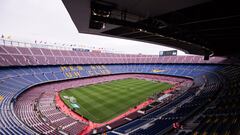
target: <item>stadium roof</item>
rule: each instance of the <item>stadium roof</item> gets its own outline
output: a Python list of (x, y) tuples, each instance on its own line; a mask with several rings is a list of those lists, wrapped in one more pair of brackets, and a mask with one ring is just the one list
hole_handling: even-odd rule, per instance
[(175, 0), (130, 0), (82, 0), (80, 1), (76, 0), (72, 1), (66, 0), (62, 0), (79, 32), (84, 33), (90, 33), (111, 36), (156, 43), (184, 50), (192, 54), (209, 55), (213, 54), (219, 56), (239, 56), (238, 51), (238, 47), (235, 45), (240, 43), (239, 39), (240, 29), (240, 9), (237, 4), (232, 1), (206, 0), (181, 0), (183, 1)]

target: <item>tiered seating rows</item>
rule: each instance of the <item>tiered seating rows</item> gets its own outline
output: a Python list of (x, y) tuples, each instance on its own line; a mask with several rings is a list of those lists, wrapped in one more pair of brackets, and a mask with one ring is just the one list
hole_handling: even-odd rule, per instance
[(122, 63), (120, 64), (127, 63), (140, 63), (138, 62), (145, 63), (217, 63), (224, 62), (225, 58), (219, 57), (213, 57), (208, 61), (204, 61), (202, 56), (168, 56), (160, 57), (156, 55), (141, 55), (125, 54), (103, 53), (89, 52), (85, 52), (66, 50), (58, 50), (39, 48), (26, 48), (11, 46), (0, 46), (0, 66), (14, 66), (19, 65), (23, 66), (30, 65), (55, 65), (78, 64), (113, 64)]

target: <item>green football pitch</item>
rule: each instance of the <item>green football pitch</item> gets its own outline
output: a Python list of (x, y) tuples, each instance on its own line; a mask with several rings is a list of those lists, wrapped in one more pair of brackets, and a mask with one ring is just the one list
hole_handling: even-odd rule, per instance
[(78, 113), (91, 121), (98, 123), (105, 122), (127, 111), (137, 105), (147, 100), (147, 98), (156, 93), (161, 92), (173, 86), (167, 83), (146, 80), (128, 78), (130, 79), (114, 80), (114, 81), (95, 84), (74, 88), (61, 91), (60, 94), (61, 99), (71, 108), (72, 107), (70, 100), (63, 97), (74, 97), (76, 100), (76, 102), (81, 108), (74, 110)]

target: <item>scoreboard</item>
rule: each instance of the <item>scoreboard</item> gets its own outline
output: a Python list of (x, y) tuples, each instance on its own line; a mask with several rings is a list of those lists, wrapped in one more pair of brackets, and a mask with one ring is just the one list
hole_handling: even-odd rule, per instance
[(177, 54), (177, 50), (171, 50), (169, 51), (161, 51), (159, 52), (159, 56), (176, 56)]

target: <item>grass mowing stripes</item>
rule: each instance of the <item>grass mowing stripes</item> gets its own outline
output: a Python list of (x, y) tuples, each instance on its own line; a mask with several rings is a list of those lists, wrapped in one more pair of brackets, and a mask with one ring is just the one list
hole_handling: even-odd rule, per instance
[(116, 80), (109, 82), (94, 84), (81, 87), (64, 90), (60, 92), (60, 96), (65, 103), (71, 108), (71, 102), (67, 99), (63, 98), (64, 95), (70, 97), (72, 96), (76, 98), (77, 102), (80, 106), (80, 108), (76, 110), (76, 112), (93, 122), (100, 123), (110, 120), (115, 117), (125, 112), (131, 108), (145, 101), (150, 96), (157, 92), (161, 92), (172, 87), (172, 85), (166, 83), (150, 81), (146, 80), (136, 79), (128, 79)]

